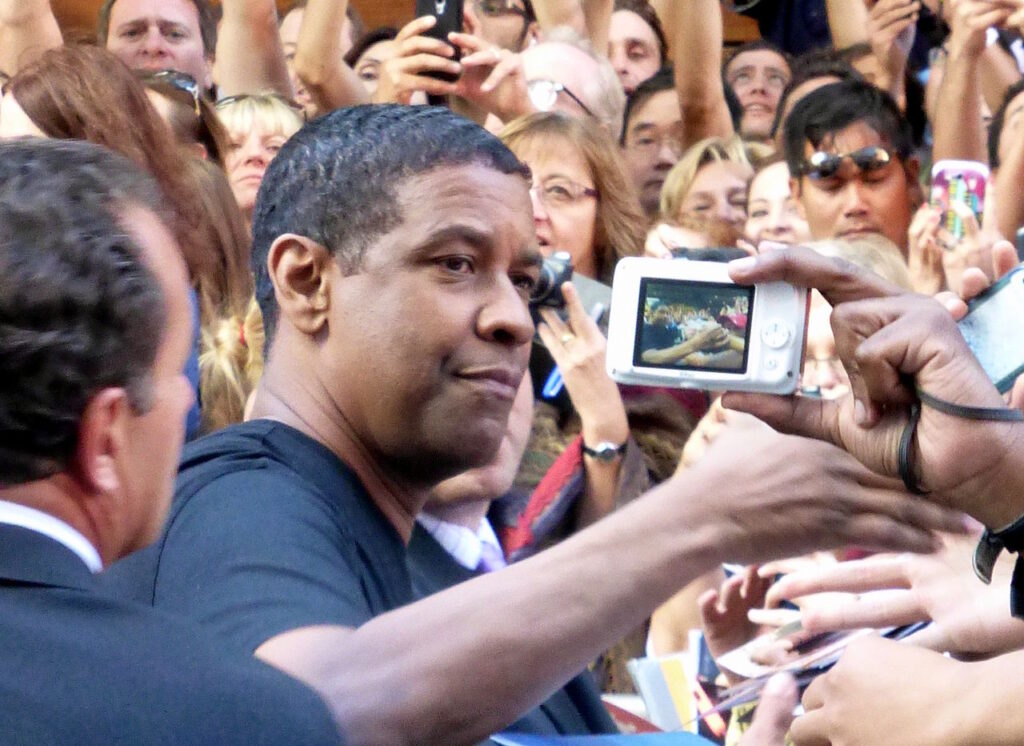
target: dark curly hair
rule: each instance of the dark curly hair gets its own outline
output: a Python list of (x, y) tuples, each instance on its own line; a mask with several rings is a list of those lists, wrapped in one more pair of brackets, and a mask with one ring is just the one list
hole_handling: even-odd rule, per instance
[(0, 486), (22, 485), (66, 470), (76, 446), (81, 417), (90, 399), (104, 387), (126, 388), (132, 408), (140, 414), (149, 408), (151, 395), (149, 373), (160, 343), (166, 314), (163, 294), (156, 278), (143, 262), (141, 249), (118, 221), (128, 205), (160, 205), (160, 192), (151, 179), (124, 158), (85, 142), (26, 139), (0, 144), (0, 382)]
[(309, 123), (287, 141), (266, 170), (254, 207), (252, 261), (256, 296), (264, 320), (268, 353), (277, 319), (275, 292), (266, 268), (271, 243), (285, 233), (305, 236), (327, 247), (345, 272), (358, 272), (364, 250), (381, 236), (401, 225), (403, 218), (396, 205), (397, 189), (405, 179), (446, 167), (481, 164), (506, 174), (517, 173), (529, 180), (530, 172), (501, 141), (478, 125), (441, 107), (390, 105), (355, 106), (336, 110)]

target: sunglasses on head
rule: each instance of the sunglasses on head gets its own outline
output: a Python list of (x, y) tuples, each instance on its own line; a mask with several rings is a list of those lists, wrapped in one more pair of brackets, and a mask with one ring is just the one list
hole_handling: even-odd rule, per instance
[(849, 153), (827, 153), (819, 150), (808, 157), (802, 166), (801, 173), (813, 179), (825, 179), (835, 176), (839, 170), (844, 159), (849, 158), (861, 172), (868, 173), (879, 170), (889, 164), (893, 157), (888, 151), (880, 146), (868, 146)]
[(167, 85), (185, 93), (191, 97), (195, 114), (201, 116), (200, 107), (201, 90), (196, 80), (191, 75), (170, 69), (149, 73), (139, 73), (139, 79), (145, 84)]
[(272, 99), (287, 106), (298, 114), (304, 123), (307, 121), (307, 115), (304, 107), (294, 100), (275, 92), (253, 94), (249, 93), (233, 95), (218, 99), (215, 103), (215, 107), (218, 111), (233, 104), (248, 100), (261, 100)]

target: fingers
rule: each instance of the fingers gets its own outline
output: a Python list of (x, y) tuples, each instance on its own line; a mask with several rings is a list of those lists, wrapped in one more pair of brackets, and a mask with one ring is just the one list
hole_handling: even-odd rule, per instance
[(779, 746), (784, 743), (785, 736), (793, 720), (793, 712), (798, 700), (798, 689), (795, 679), (790, 674), (777, 674), (768, 680), (762, 692), (752, 723), (739, 742), (739, 746)]
[(415, 36), (421, 35), (422, 33), (436, 25), (436, 17), (432, 15), (426, 15), (414, 19), (401, 28), (395, 39), (395, 41), (400, 43)]
[(801, 287), (816, 287), (831, 305), (867, 298), (899, 295), (905, 292), (897, 286), (847, 261), (833, 257), (826, 257), (808, 248), (795, 246), (788, 249), (762, 253), (757, 256), (735, 260), (729, 264), (730, 277), (739, 284), (751, 284), (780, 281)]
[(999, 279), (1008, 273), (1017, 266), (1020, 262), (1015, 246), (1009, 241), (1004, 239), (996, 242), (992, 247), (993, 277)]
[(517, 55), (512, 54), (504, 57), (494, 68), (488, 77), (481, 85), (481, 91), (486, 92), (492, 91), (505, 81), (514, 77), (520, 73), (522, 69), (522, 65), (521, 58)]
[(721, 402), (723, 407), (753, 415), (780, 432), (825, 440), (836, 445), (841, 445), (838, 430), (825, 425), (834, 418), (833, 411), (837, 404), (832, 401), (808, 397), (785, 397), (770, 395), (733, 392), (722, 395)]
[(858, 593), (876, 590), (898, 588), (904, 589), (910, 587), (904, 559), (898, 556), (887, 556), (843, 562), (797, 572), (783, 577), (772, 586), (766, 595), (766, 603), (773, 607), (781, 601), (824, 592), (837, 592)]
[(823, 677), (819, 677), (804, 694), (803, 703), (806, 714), (794, 719), (790, 729), (790, 735), (796, 746), (832, 746), (827, 734), (829, 724), (826, 715), (819, 711), (820, 704), (816, 707), (809, 707), (807, 703), (808, 694), (811, 690)]
[(965, 269), (961, 277), (960, 284), (960, 296), (965, 300), (969, 300), (980, 294), (992, 284), (987, 275), (980, 268), (974, 267), (970, 267)]
[(826, 604), (807, 609), (801, 615), (804, 629), (813, 634), (842, 630), (898, 626), (931, 620), (929, 614), (918, 602), (913, 594), (905, 590), (874, 591), (860, 597), (852, 596), (844, 600), (833, 600)]
[(604, 338), (596, 323), (591, 319), (583, 305), (577, 291), (571, 282), (566, 282), (561, 287), (562, 294), (565, 300), (565, 306), (568, 316), (571, 329), (574, 334), (592, 341), (597, 337)]

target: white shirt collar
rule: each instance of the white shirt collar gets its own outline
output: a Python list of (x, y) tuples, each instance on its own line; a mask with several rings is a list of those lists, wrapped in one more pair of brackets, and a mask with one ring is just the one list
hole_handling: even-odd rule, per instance
[(92, 573), (98, 573), (103, 569), (102, 562), (97, 550), (81, 533), (67, 523), (47, 513), (16, 503), (0, 500), (0, 523), (21, 527), (44, 535), (58, 542), (76, 554), (84, 563)]
[(431, 515), (421, 512), (416, 519), (431, 536), (464, 568), (476, 571), (480, 563), (483, 549), (482, 545), (486, 543), (501, 551), (500, 542), (486, 517), (482, 518), (480, 525), (475, 532), (466, 527), (442, 521)]

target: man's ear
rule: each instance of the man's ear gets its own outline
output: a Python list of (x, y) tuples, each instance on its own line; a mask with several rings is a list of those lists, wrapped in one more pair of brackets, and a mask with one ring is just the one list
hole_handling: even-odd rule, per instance
[(121, 479), (118, 463), (127, 444), (129, 423), (134, 414), (128, 400), (127, 391), (122, 388), (105, 388), (91, 398), (82, 414), (79, 425), (77, 441), (70, 470), (88, 494), (114, 494), (121, 488)]
[(521, 45), (521, 51), (523, 51), (539, 42), (541, 35), (541, 29), (537, 21), (531, 21), (527, 27)]
[(319, 332), (326, 324), (330, 298), (331, 271), (334, 267), (334, 260), (329, 250), (321, 244), (306, 237), (293, 234), (284, 234), (276, 239), (271, 246), (268, 255), (268, 271), (275, 288), (276, 299), (281, 313), (295, 328), (310, 336)]
[(214, 56), (210, 55), (205, 57), (204, 78), (200, 83), (202, 90), (209, 91), (214, 88), (214, 78), (215, 60)]

